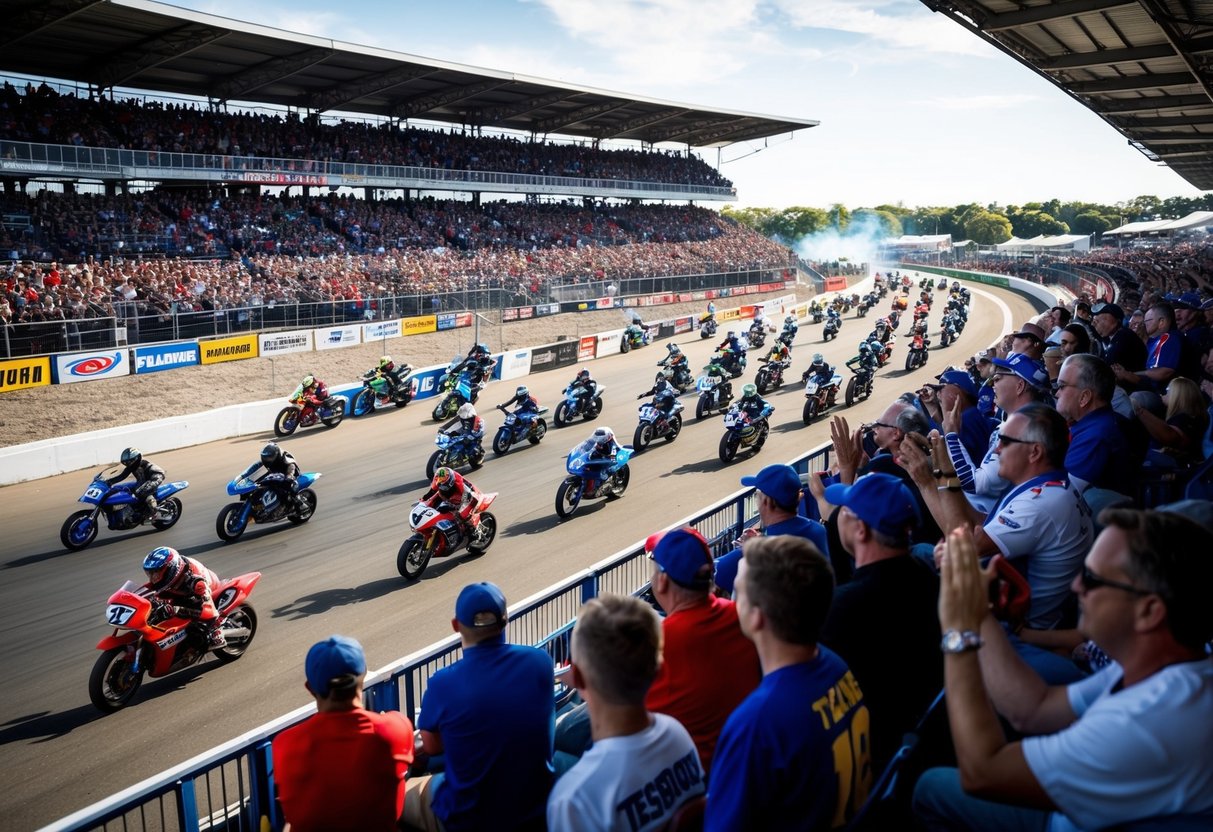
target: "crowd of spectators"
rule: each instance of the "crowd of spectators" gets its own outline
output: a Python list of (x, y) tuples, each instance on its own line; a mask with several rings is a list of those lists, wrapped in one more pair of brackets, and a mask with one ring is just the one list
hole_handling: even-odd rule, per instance
[(698, 157), (679, 152), (597, 148), (587, 144), (565, 144), (396, 125), (390, 122), (322, 121), (319, 117), (287, 113), (231, 112), (205, 109), (202, 105), (129, 99), (85, 98), (63, 94), (46, 84), (20, 89), (7, 82), (0, 94), (0, 139), (90, 147), (213, 155), (215, 167), (241, 169), (251, 157), (290, 160), (284, 169), (301, 172), (320, 172), (328, 162), (405, 166), (464, 171), (485, 171), (597, 179), (641, 181), (731, 188), (731, 183)]

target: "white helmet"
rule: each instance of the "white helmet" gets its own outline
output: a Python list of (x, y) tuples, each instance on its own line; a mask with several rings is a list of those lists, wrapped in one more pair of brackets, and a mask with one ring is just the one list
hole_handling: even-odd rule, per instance
[(615, 435), (611, 428), (603, 426), (596, 429), (593, 434), (592, 438), (598, 447), (602, 447), (615, 440)]
[(458, 418), (465, 420), (475, 418), (477, 414), (475, 407), (471, 403), (465, 403), (458, 409), (457, 414)]

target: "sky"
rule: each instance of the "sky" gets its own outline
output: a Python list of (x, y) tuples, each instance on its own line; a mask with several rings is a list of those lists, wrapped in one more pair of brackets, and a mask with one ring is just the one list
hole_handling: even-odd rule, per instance
[[(1196, 197), (1200, 192), (1166, 167), (1150, 162), (1107, 123), (1035, 73), (914, 0), (445, 0), (441, 3), (400, 0), (173, 0), (173, 5), (287, 30), (427, 57), (701, 106), (821, 121), (819, 126), (767, 140), (730, 145), (719, 152), (720, 171), (738, 186), (738, 206), (845, 205), (852, 208), (901, 203), (909, 207), (977, 203), (1020, 204), (1054, 198), (1115, 204), (1143, 195)], [(718, 151), (707, 148), (704, 159), (716, 166)]]

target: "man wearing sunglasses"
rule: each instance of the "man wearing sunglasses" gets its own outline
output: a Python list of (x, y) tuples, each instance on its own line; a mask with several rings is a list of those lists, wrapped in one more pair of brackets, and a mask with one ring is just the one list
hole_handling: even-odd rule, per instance
[[(1166, 513), (1120, 509), (1106, 511), (1099, 517), (1105, 527), (1071, 585), (1081, 612), (1079, 627), (1115, 661), (1089, 678), (1068, 686), (1046, 686), (1017, 656), (989, 610), (987, 588), (992, 570), (981, 571), (972, 538), (963, 529), (950, 534), (943, 560), (939, 612), (945, 658), (947, 706), (959, 767), (929, 770), (918, 782), (914, 797), (915, 816), (929, 829), (1040, 830), (1104, 829), (1153, 818), (1166, 818), (1174, 829), (1213, 829), (1213, 661), (1205, 648), (1213, 634), (1213, 608), (1206, 596), (1213, 579), (1213, 534), (1190, 520)], [(995, 712), (1028, 738), (1008, 743)]]

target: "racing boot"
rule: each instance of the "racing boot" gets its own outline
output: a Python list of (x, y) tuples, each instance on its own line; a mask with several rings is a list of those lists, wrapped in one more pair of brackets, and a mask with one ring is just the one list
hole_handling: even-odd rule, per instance
[(206, 634), (208, 649), (212, 650), (221, 649), (227, 646), (226, 638), (222, 630), (217, 621), (211, 623)]

